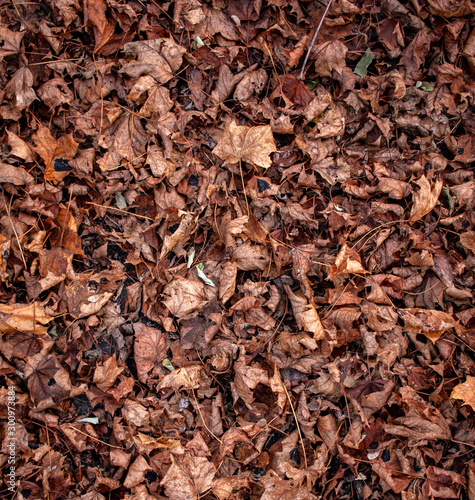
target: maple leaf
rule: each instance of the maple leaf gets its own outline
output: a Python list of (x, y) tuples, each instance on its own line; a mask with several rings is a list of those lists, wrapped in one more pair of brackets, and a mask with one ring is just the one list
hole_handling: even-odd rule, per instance
[(213, 153), (223, 159), (226, 164), (234, 164), (243, 161), (265, 168), (269, 168), (272, 163), (270, 156), (271, 153), (276, 151), (276, 147), (270, 126), (260, 126), (254, 127), (238, 126), (234, 120), (227, 123), (216, 147), (213, 149)]
[(451, 393), (450, 398), (462, 400), (464, 405), (470, 405), (475, 411), (475, 377), (467, 376), (466, 381), (455, 386)]
[(69, 173), (72, 169), (67, 162), (72, 159), (76, 153), (78, 145), (70, 135), (63, 136), (57, 140), (54, 139), (49, 129), (41, 124), (39, 124), (38, 132), (33, 136), (36, 146), (35, 150), (42, 158), (46, 166), (45, 179), (52, 182), (57, 183), (61, 182)]

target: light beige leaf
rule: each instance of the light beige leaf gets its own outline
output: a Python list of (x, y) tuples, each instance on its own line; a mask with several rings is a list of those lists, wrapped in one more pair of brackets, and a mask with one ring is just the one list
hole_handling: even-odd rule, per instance
[(328, 77), (332, 77), (332, 71), (334, 70), (341, 74), (346, 65), (346, 59), (347, 47), (342, 43), (336, 40), (331, 42), (325, 42), (314, 48), (317, 54), (315, 62), (315, 69), (320, 76)]
[(173, 371), (164, 377), (157, 387), (158, 390), (165, 388), (170, 388), (176, 391), (183, 389), (189, 390), (198, 388), (201, 378), (201, 374), (203, 367), (202, 365), (193, 365), (191, 366), (183, 367)]
[(207, 303), (204, 292), (204, 285), (198, 281), (192, 281), (181, 277), (177, 277), (164, 288), (164, 298), (163, 302), (170, 312), (179, 319), (182, 319), (194, 312), (200, 309)]
[(168, 347), (166, 343), (166, 335), (158, 329), (153, 327), (147, 326), (139, 322), (134, 324), (134, 331), (135, 335), (134, 342), (134, 358), (137, 368), (138, 377), (142, 384), (146, 382), (150, 371), (161, 363), (166, 356)]
[(404, 327), (405, 331), (413, 333), (421, 333), (425, 335), (434, 342), (447, 330), (456, 326), (458, 323), (451, 315), (442, 311), (432, 310), (428, 310), (420, 308), (412, 308), (408, 309), (398, 309), (399, 314), (405, 323)]
[(414, 192), (413, 199), (413, 204), (410, 215), (409, 222), (415, 222), (419, 220), (429, 213), (435, 206), (437, 202), (442, 189), (443, 183), (441, 180), (437, 180), (432, 187), (428, 179), (423, 175), (419, 180), (415, 181), (420, 187), (420, 191)]
[(325, 335), (323, 327), (318, 314), (314, 306), (308, 303), (306, 298), (300, 294), (294, 294), (288, 285), (285, 285), (285, 289), (291, 303), (294, 316), (299, 326), (304, 330), (313, 333), (313, 336), (316, 340), (324, 338)]
[(361, 259), (358, 253), (344, 244), (337, 256), (335, 261), (335, 265), (330, 268), (330, 272), (329, 277), (331, 279), (336, 275), (345, 273), (356, 274), (363, 274), (368, 272), (363, 267), (361, 263)]
[(15, 134), (7, 130), (8, 139), (8, 143), (11, 148), (11, 154), (20, 158), (28, 162), (34, 162), (35, 158), (35, 153), (32, 147)]
[(23, 332), (34, 332), (38, 334), (47, 332), (47, 328), (37, 324), (45, 325), (51, 321), (53, 317), (45, 314), (45, 312), (36, 302), (27, 305), (23, 304), (8, 305), (6, 304), (0, 304), (0, 326), (3, 333), (17, 330)]
[(460, 241), (464, 247), (474, 253), (475, 253), (475, 232), (473, 231), (468, 231), (460, 235)]
[(276, 147), (272, 133), (271, 127), (267, 125), (254, 127), (240, 126), (239, 127), (234, 120), (227, 123), (225, 128), (218, 142), (217, 146), (213, 149), (213, 153), (225, 161), (225, 164), (232, 164), (237, 163), (242, 160), (260, 167), (267, 168), (271, 166), (272, 162), (270, 158), (270, 153), (275, 152)]
[(34, 183), (34, 177), (27, 172), (24, 168), (20, 167), (16, 167), (12, 165), (6, 164), (0, 161), (0, 183), (8, 183), (13, 184), (18, 186), (28, 184)]
[(237, 273), (237, 266), (235, 261), (227, 261), (223, 266), (219, 279), (219, 297), (223, 304), (224, 304), (233, 296), (235, 289)]
[(462, 400), (464, 405), (470, 405), (475, 411), (475, 377), (467, 376), (466, 382), (456, 385), (451, 393), (450, 398), (454, 399), (458, 399)]
[(172, 455), (172, 464), (160, 484), (164, 487), (167, 498), (174, 500), (197, 500), (202, 494), (210, 489), (216, 472), (215, 466), (203, 457), (194, 457), (187, 455), (182, 458)]

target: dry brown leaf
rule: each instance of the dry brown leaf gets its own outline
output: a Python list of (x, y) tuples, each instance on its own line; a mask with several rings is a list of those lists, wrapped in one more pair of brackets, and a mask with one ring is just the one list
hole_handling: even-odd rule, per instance
[(117, 360), (115, 356), (110, 356), (102, 362), (96, 365), (96, 368), (94, 372), (93, 382), (97, 385), (98, 388), (105, 392), (106, 392), (114, 385), (116, 381), (118, 376), (124, 371), (124, 366), (118, 366)]
[(27, 332), (33, 332), (37, 334), (45, 334), (47, 329), (44, 325), (48, 324), (53, 318), (45, 313), (44, 309), (40, 307), (38, 303), (35, 302), (27, 305), (23, 304), (8, 305), (6, 304), (0, 304), (0, 323), (3, 333), (14, 331)]
[(7, 130), (8, 139), (8, 143), (11, 148), (11, 154), (20, 158), (29, 163), (35, 161), (35, 153), (32, 147), (15, 134)]
[(203, 457), (193, 457), (187, 454), (183, 457), (179, 457), (172, 455), (172, 464), (163, 478), (160, 484), (164, 487), (167, 497), (172, 500), (197, 500), (200, 496), (211, 488), (216, 471), (213, 464)]
[(413, 333), (422, 333), (435, 343), (438, 338), (447, 330), (455, 327), (458, 323), (451, 315), (442, 311), (432, 310), (428, 310), (420, 308), (414, 308), (410, 309), (399, 309), (398, 312), (405, 323), (404, 327), (405, 331)]
[[(150, 371), (156, 367), (158, 368), (165, 357), (167, 352), (166, 334), (156, 328), (147, 326), (142, 323), (134, 323), (134, 330), (135, 335), (134, 342), (134, 357), (137, 368), (138, 378), (142, 383), (146, 383)], [(154, 377), (155, 371), (153, 371), (151, 376)]]
[(20, 167), (16, 167), (12, 165), (6, 164), (0, 161), (0, 183), (8, 183), (13, 184), (19, 186), (27, 184), (30, 184), (34, 182), (34, 177), (27, 172), (24, 168)]
[(348, 50), (344, 44), (336, 40), (331, 42), (325, 42), (322, 44), (315, 47), (315, 51), (317, 55), (315, 62), (315, 69), (318, 74), (323, 77), (332, 77), (332, 71), (334, 70), (341, 75), (346, 65), (346, 54)]
[(78, 145), (70, 135), (63, 136), (56, 141), (51, 134), (50, 130), (46, 127), (40, 124), (37, 132), (33, 137), (36, 147), (36, 151), (44, 161), (46, 168), (45, 176), (46, 180), (58, 183), (62, 181), (69, 173), (72, 170), (67, 161), (72, 159), (76, 153)]
[(219, 279), (219, 297), (224, 305), (233, 295), (235, 290), (237, 273), (237, 266), (235, 261), (228, 261), (223, 265)]
[(171, 80), (182, 64), (183, 60), (183, 56), (186, 51), (185, 48), (175, 43), (173, 39), (169, 38), (156, 38), (156, 39), (132, 42), (125, 44), (124, 49), (125, 53), (133, 55), (137, 58), (123, 65), (121, 72), (126, 74), (131, 77), (136, 78), (145, 75), (150, 75), (158, 82), (163, 84)]
[(456, 385), (451, 393), (450, 398), (454, 399), (458, 399), (462, 400), (464, 405), (470, 405), (475, 411), (475, 377), (467, 376), (466, 382)]
[(123, 483), (126, 488), (132, 488), (136, 486), (145, 481), (145, 475), (147, 471), (151, 469), (146, 460), (141, 454), (136, 459), (130, 466), (128, 470), (128, 473)]
[(465, 248), (469, 250), (473, 253), (475, 253), (475, 231), (468, 231), (466, 232), (461, 234), (460, 237), (460, 241)]
[(313, 333), (313, 338), (317, 340), (324, 338), (325, 336), (324, 330), (318, 314), (314, 306), (308, 303), (307, 299), (301, 293), (294, 294), (289, 286), (285, 284), (285, 289), (291, 303), (294, 316), (301, 329)]
[(95, 45), (94, 52), (99, 51), (109, 40), (114, 34), (115, 28), (114, 23), (108, 19), (107, 10), (107, 5), (105, 0), (87, 0), (84, 2), (85, 14), (84, 22), (88, 24), (92, 24), (94, 33)]
[(170, 388), (176, 391), (182, 389), (189, 390), (198, 388), (201, 378), (201, 374), (203, 367), (202, 365), (194, 365), (190, 366), (184, 367), (175, 370), (165, 376), (156, 389)]
[(170, 312), (179, 319), (184, 319), (196, 311), (201, 309), (207, 302), (204, 291), (204, 286), (202, 282), (189, 280), (181, 277), (175, 277), (165, 288), (163, 292), (164, 297), (163, 302)]
[(339, 252), (336, 258), (334, 266), (330, 267), (329, 279), (333, 279), (333, 277), (339, 274), (347, 273), (352, 274), (363, 274), (368, 273), (362, 265), (360, 255), (353, 249), (348, 247), (346, 243), (345, 243)]
[(420, 187), (420, 191), (414, 192), (413, 199), (413, 204), (410, 215), (409, 222), (413, 223), (421, 219), (431, 211), (436, 205), (444, 183), (438, 179), (432, 187), (428, 179), (423, 175), (419, 180), (415, 181)]
[(253, 127), (238, 126), (234, 120), (227, 123), (217, 145), (213, 150), (213, 153), (221, 158), (227, 164), (234, 164), (243, 161), (265, 168), (269, 168), (272, 163), (270, 156), (271, 153), (277, 151), (270, 125)]
[(472, 0), (428, 0), (429, 7), (429, 11), (432, 13), (440, 16), (447, 19), (454, 17), (460, 17), (475, 13), (475, 6)]

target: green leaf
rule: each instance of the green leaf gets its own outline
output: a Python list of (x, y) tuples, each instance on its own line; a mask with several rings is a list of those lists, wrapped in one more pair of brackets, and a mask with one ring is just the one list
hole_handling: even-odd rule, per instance
[(306, 86), (311, 90), (312, 90), (317, 86), (317, 82), (315, 81), (309, 80), (305, 82)]
[(417, 81), (415, 88), (419, 88), (424, 91), (429, 92), (433, 91), (433, 87), (432, 86), (429, 82), (421, 81)]
[(167, 358), (162, 361), (162, 365), (166, 368), (171, 371), (175, 370), (175, 369), (171, 363), (168, 358)]
[(367, 70), (369, 66), (372, 62), (374, 58), (374, 54), (368, 49), (367, 48), (366, 52), (357, 64), (354, 70), (354, 73), (358, 75), (358, 76), (365, 77), (367, 73)]
[(197, 36), (194, 41), (194, 47), (195, 49), (201, 47), (205, 45), (201, 38), (198, 36)]

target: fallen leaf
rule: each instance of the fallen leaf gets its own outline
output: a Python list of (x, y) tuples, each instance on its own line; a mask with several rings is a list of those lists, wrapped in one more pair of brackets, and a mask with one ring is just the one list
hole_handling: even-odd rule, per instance
[(20, 167), (16, 167), (12, 165), (6, 164), (0, 161), (0, 182), (13, 184), (17, 186), (25, 185), (26, 184), (30, 184), (34, 182), (34, 177), (27, 172), (24, 168)]
[(275, 152), (276, 147), (270, 126), (260, 126), (256, 127), (238, 126), (234, 120), (227, 123), (217, 145), (212, 152), (226, 162), (224, 164), (232, 164), (244, 161), (260, 167), (267, 168), (271, 166), (272, 162), (270, 158), (270, 153)]
[(335, 260), (335, 264), (330, 268), (329, 279), (333, 279), (336, 275), (345, 273), (352, 274), (363, 274), (368, 273), (362, 265), (360, 255), (353, 249), (348, 247), (346, 242), (342, 247), (337, 256)]
[(413, 204), (410, 215), (409, 222), (413, 223), (421, 219), (431, 211), (436, 205), (444, 183), (439, 179), (432, 187), (426, 176), (423, 176), (415, 182), (420, 186), (420, 190), (414, 193), (413, 198)]
[(203, 366), (199, 365), (190, 366), (179, 368), (166, 375), (156, 389), (170, 388), (176, 391), (183, 389), (189, 390), (198, 388), (200, 383)]
[(0, 322), (3, 332), (19, 331), (22, 332), (34, 332), (37, 334), (45, 334), (47, 331), (47, 327), (40, 325), (46, 325), (54, 318), (45, 313), (44, 309), (40, 307), (38, 303), (34, 302), (30, 304), (16, 304), (14, 305), (0, 304)]
[(76, 153), (78, 145), (74, 140), (71, 135), (62, 136), (58, 141), (54, 139), (49, 129), (39, 123), (39, 129), (33, 137), (36, 145), (35, 150), (44, 161), (46, 168), (45, 176), (46, 180), (58, 183), (62, 181), (69, 173), (72, 169), (67, 161), (72, 159)]
[(194, 312), (202, 308), (207, 302), (204, 292), (204, 286), (202, 282), (189, 280), (181, 277), (175, 277), (165, 288), (163, 292), (164, 297), (163, 302), (170, 312), (179, 319), (184, 319)]
[(166, 335), (159, 329), (144, 325), (143, 323), (134, 323), (134, 330), (135, 335), (134, 340), (134, 357), (137, 368), (138, 378), (142, 383), (146, 383), (151, 369), (153, 378), (155, 374), (155, 369), (166, 358), (167, 350)]
[(475, 411), (475, 377), (467, 376), (466, 381), (455, 386), (451, 393), (450, 398), (453, 399), (458, 399), (462, 400), (464, 405), (470, 405)]
[(210, 489), (212, 485), (216, 470), (213, 464), (203, 457), (194, 457), (187, 455), (180, 457), (172, 455), (172, 464), (163, 478), (160, 484), (164, 487), (165, 493), (170, 500), (195, 500)]
[(306, 299), (300, 293), (294, 294), (288, 285), (285, 285), (285, 289), (291, 303), (294, 316), (300, 328), (313, 334), (313, 338), (317, 340), (324, 338), (325, 334), (323, 327), (318, 314), (314, 306), (308, 303)]

